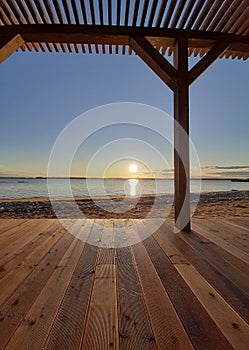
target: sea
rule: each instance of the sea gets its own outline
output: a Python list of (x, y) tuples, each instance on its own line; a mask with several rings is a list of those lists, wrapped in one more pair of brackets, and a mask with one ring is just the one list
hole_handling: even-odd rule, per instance
[[(71, 193), (69, 193), (67, 184), (69, 180), (61, 178), (50, 179), (50, 190), (49, 192), (46, 178), (0, 178), (0, 199), (42, 198), (51, 197), (68, 197), (72, 194), (74, 197), (95, 196), (114, 196), (131, 195), (168, 194), (173, 194), (174, 190), (174, 183), (172, 179), (162, 179), (158, 180), (150, 179), (98, 179), (94, 178), (82, 179), (78, 178), (70, 179), (70, 189)], [(208, 192), (240, 191), (245, 191), (249, 190), (249, 182), (234, 182), (228, 179), (205, 179), (201, 180), (191, 179), (190, 188), (191, 193)]]

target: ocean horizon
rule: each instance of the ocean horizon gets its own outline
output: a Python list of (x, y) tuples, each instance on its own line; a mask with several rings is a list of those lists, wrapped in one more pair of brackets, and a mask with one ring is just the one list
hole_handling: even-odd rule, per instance
[[(95, 178), (70, 178), (71, 192), (74, 197), (101, 196), (147, 195), (162, 194), (174, 194), (174, 183), (173, 179), (144, 179), (138, 178), (134, 179), (120, 178), (109, 178), (105, 179)], [(49, 197), (47, 178), (43, 177), (30, 178), (28, 177), (0, 177), (0, 199), (42, 198)], [(213, 179), (191, 179), (190, 184), (190, 189), (191, 193), (208, 192), (241, 191), (245, 191), (249, 190), (249, 182), (235, 182), (230, 179)], [(49, 183), (53, 188), (58, 196), (68, 198), (71, 194), (66, 189), (66, 184), (69, 179), (55, 177), (49, 179)]]

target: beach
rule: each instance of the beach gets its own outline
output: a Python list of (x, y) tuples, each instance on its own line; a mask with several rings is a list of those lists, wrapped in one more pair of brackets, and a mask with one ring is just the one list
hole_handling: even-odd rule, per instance
[[(153, 209), (152, 217), (165, 217), (165, 215), (170, 218), (174, 218), (174, 212), (173, 195), (168, 195), (144, 195), (139, 198), (135, 197), (116, 196), (108, 197), (96, 197), (92, 198), (88, 197), (79, 197), (75, 199), (78, 207), (85, 217), (94, 219), (101, 218), (109, 219), (114, 218), (130, 218), (139, 219), (147, 217)], [(227, 191), (221, 192), (202, 193), (199, 198), (194, 193), (191, 197), (192, 207), (194, 211), (193, 217), (200, 218), (211, 218), (219, 217), (223, 218), (236, 217), (249, 217), (249, 191)], [(0, 200), (0, 218), (57, 218), (53, 206), (48, 198), (26, 198), (24, 199), (4, 199)], [(70, 199), (54, 199), (53, 203), (56, 207), (59, 203), (60, 207), (59, 216), (67, 218), (74, 217), (66, 204), (70, 203)], [(118, 210), (125, 200), (126, 206), (126, 210), (122, 212)], [(156, 198), (156, 204), (153, 208), (153, 206)]]

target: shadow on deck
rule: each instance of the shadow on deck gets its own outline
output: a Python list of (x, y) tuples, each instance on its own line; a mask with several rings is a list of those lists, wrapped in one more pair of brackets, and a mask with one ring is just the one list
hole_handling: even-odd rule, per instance
[[(84, 349), (94, 350), (117, 349), (139, 350), (154, 349), (235, 349), (242, 350), (249, 347), (249, 220), (243, 219), (215, 220), (194, 220), (192, 233), (173, 234), (171, 222), (166, 223), (151, 236), (140, 243), (122, 248), (102, 248), (82, 242), (70, 234), (54, 219), (1, 219), (0, 227), (0, 349)], [(91, 235), (96, 234), (94, 223), (98, 222), (105, 227), (113, 228), (114, 235), (117, 227), (122, 228), (128, 234), (131, 228), (136, 235), (141, 235), (141, 226), (137, 226), (138, 221), (146, 231), (146, 220), (98, 220), (86, 219), (80, 230), (88, 230)]]

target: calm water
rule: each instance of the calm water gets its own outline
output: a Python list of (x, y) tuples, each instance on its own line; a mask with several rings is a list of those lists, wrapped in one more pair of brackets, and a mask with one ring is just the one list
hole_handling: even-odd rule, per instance
[[(72, 192), (75, 197), (93, 195), (99, 196), (108, 195), (142, 194), (167, 193), (173, 193), (173, 180), (160, 180), (155, 182), (155, 180), (140, 180), (137, 182), (129, 182), (128, 180), (116, 179), (103, 180), (95, 179), (71, 179), (71, 184)], [(48, 197), (47, 179), (16, 179), (0, 179), (0, 198), (4, 199), (11, 198), (35, 198)], [(232, 182), (229, 180), (202, 180), (201, 185), (201, 192), (210, 192), (238, 190), (249, 190), (249, 182)], [(57, 196), (67, 197), (68, 193), (65, 189), (65, 184), (67, 180), (63, 179), (54, 179), (53, 183)], [(191, 180), (191, 192), (198, 192), (199, 188), (199, 181), (195, 180)]]

